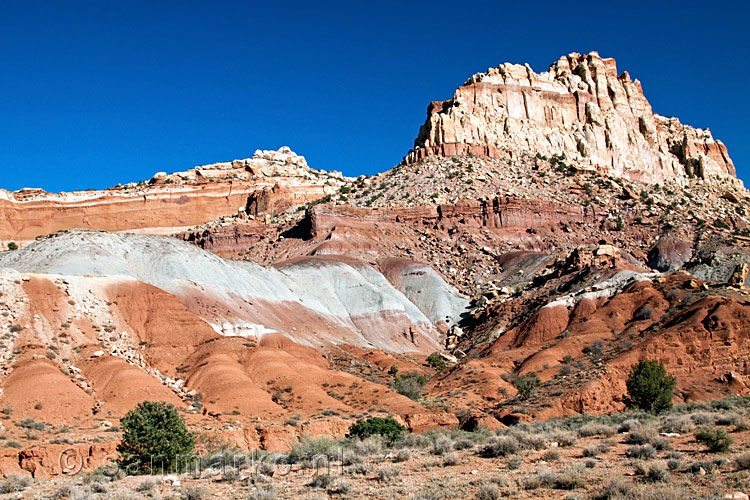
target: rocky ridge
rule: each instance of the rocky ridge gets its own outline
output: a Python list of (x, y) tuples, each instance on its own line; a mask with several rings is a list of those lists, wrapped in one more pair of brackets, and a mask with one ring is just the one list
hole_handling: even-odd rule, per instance
[(737, 183), (734, 166), (723, 143), (713, 139), (708, 129), (697, 129), (654, 113), (644, 95), (641, 83), (626, 72), (619, 74), (614, 59), (600, 57), (597, 52), (585, 55), (572, 53), (557, 60), (547, 72), (536, 73), (527, 65), (505, 63), (472, 76), (459, 88), (451, 99), (430, 103), (427, 120), (420, 130), (413, 149), (404, 159), (408, 165), (431, 156), (452, 156), (468, 154), (485, 157), (515, 159), (519, 153), (548, 156), (561, 155), (602, 174), (651, 183), (674, 180), (685, 184), (693, 177), (709, 182), (725, 181)]

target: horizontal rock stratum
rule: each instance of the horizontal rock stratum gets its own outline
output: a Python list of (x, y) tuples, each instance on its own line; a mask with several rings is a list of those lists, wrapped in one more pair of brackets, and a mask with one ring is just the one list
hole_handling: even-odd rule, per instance
[(572, 53), (557, 60), (547, 72), (536, 73), (527, 65), (505, 63), (469, 78), (449, 100), (432, 102), (429, 106), (427, 120), (421, 127), (413, 149), (403, 160), (408, 164), (430, 156), (450, 156), (466, 154), (496, 158), (515, 158), (521, 153), (539, 154), (544, 156), (561, 155), (602, 174), (650, 183), (674, 180), (685, 182), (694, 177), (713, 182), (723, 178), (737, 183), (735, 168), (723, 143), (713, 138), (709, 130), (683, 125), (678, 119), (664, 117), (654, 113), (644, 94), (640, 81), (632, 79), (626, 71), (619, 75), (614, 58), (601, 58), (597, 52), (586, 55)]
[(163, 172), (156, 173), (149, 181), (135, 182), (107, 189), (54, 193), (28, 188), (13, 192), (0, 189), (0, 242), (4, 247), (8, 240), (23, 244), (37, 237), (61, 230), (79, 228), (119, 231), (135, 231), (153, 234), (169, 234), (229, 215), (251, 211), (253, 216), (264, 214), (263, 207), (258, 207), (257, 199), (264, 199), (264, 193), (273, 192), (277, 211), (308, 202), (336, 192), (346, 181), (342, 174), (309, 168), (304, 157), (296, 154), (286, 146), (276, 150), (256, 151), (252, 158), (199, 166), (186, 171), (168, 174)]

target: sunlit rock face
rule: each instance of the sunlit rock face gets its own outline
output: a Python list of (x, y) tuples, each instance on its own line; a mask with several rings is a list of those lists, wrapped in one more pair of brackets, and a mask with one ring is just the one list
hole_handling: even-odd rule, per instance
[(428, 108), (428, 117), (404, 162), (413, 163), (428, 156), (449, 156), (467, 154), (496, 158), (513, 158), (524, 152), (549, 156), (558, 155), (604, 174), (652, 183), (674, 180), (684, 183), (695, 177), (711, 183), (725, 178), (737, 183), (735, 168), (723, 143), (714, 139), (708, 129), (698, 129), (682, 124), (679, 120), (654, 114), (640, 84), (626, 72), (619, 74), (614, 59), (600, 57), (595, 51), (587, 55), (573, 53), (562, 57), (546, 72), (536, 73), (527, 65), (505, 63), (473, 76), (457, 89), (452, 99), (433, 102)]

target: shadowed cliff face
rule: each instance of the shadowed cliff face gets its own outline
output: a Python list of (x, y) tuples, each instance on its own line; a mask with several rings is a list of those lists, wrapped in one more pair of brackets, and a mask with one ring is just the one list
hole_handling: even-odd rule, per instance
[(604, 174), (652, 183), (674, 180), (685, 182), (693, 176), (710, 182), (737, 176), (724, 144), (713, 139), (709, 131), (683, 125), (675, 118), (666, 118), (653, 113), (638, 80), (632, 80), (627, 72), (618, 75), (614, 59), (604, 59), (594, 52), (587, 55), (574, 53), (560, 58), (547, 72), (535, 74), (528, 65), (504, 64), (473, 76), (448, 101), (434, 102), (428, 107), (428, 119), (421, 128), (413, 150), (405, 158), (405, 163), (412, 163), (429, 156), (451, 156), (467, 154), (496, 158), (515, 158), (522, 152), (548, 156), (559, 155)]

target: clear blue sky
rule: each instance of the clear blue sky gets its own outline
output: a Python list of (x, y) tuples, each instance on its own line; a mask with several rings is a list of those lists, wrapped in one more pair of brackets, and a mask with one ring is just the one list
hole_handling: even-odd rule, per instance
[(0, 188), (15, 189), (31, 185), (53, 191), (104, 187), (150, 177), (154, 172), (183, 170), (196, 165), (251, 156), (255, 149), (274, 149), (286, 144), (307, 157), (312, 167), (342, 170), (347, 176), (382, 171), (396, 165), (412, 145), (430, 100), (446, 99), (469, 75), (504, 62), (527, 62), (539, 72), (563, 54), (595, 50), (618, 61), (618, 69), (640, 79), (655, 111), (698, 127), (707, 127), (727, 145), (742, 178), (750, 180), (749, 108), (747, 93), (750, 76), (748, 24), (750, 9), (741, 2), (618, 3), (614, 2), (450, 2), (446, 1), (352, 2), (267, 2), (117, 1), (66, 1), (2, 0), (0, 12)]

